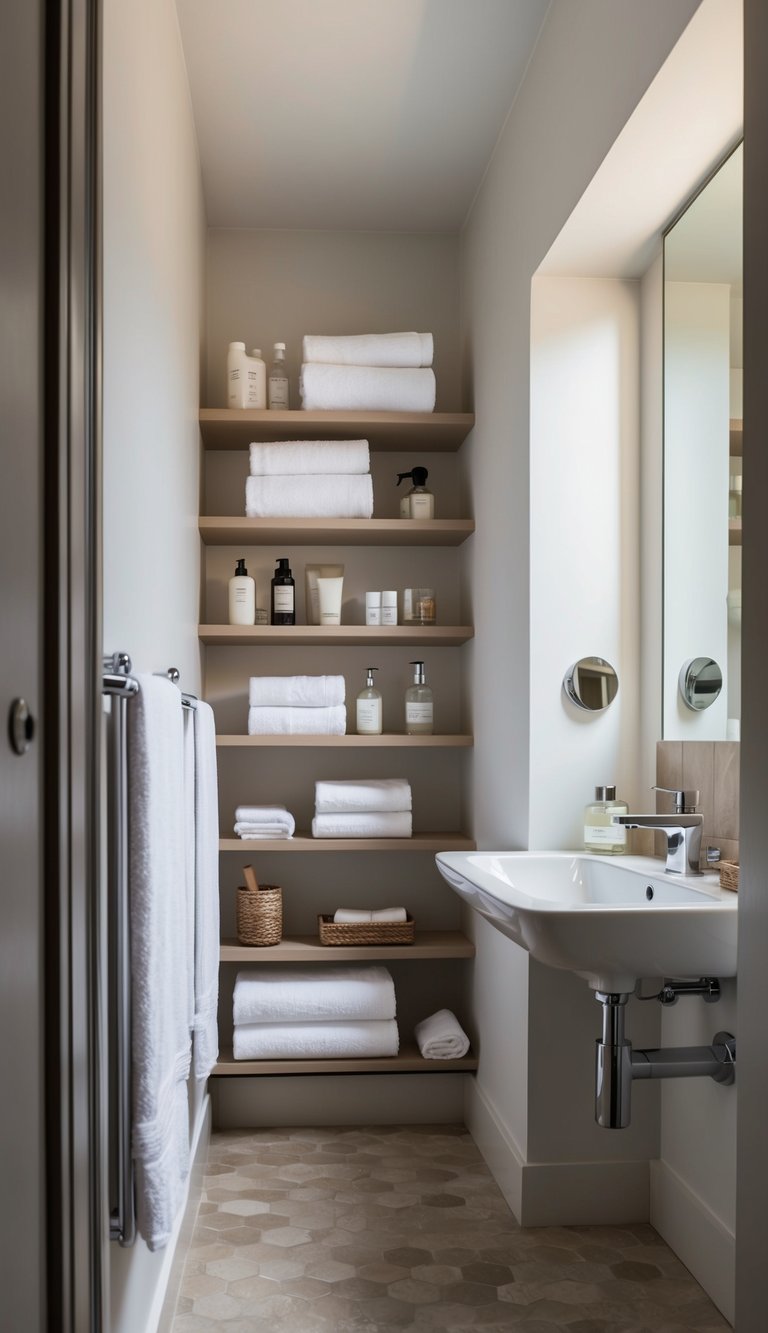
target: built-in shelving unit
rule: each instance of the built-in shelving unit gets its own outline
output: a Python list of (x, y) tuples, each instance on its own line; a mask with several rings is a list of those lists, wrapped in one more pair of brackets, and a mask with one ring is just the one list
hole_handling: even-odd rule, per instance
[(421, 520), (392, 518), (366, 519), (279, 518), (201, 517), (199, 521), (200, 536), (206, 545), (274, 545), (435, 546), (458, 546), (474, 533), (475, 525), (472, 519), (443, 519)]
[(249, 626), (204, 624), (199, 626), (199, 640), (206, 645), (257, 646), (390, 646), (413, 647), (460, 646), (473, 638), (473, 629), (469, 626), (420, 626), (409, 625), (387, 626), (344, 625), (334, 626)]
[(252, 441), (365, 438), (374, 451), (397, 451), (411, 449), (446, 452), (458, 450), (474, 425), (474, 415), (470, 413), (436, 413), (325, 411), (307, 412), (299, 410), (282, 411), (270, 410), (205, 408), (200, 410), (200, 429), (204, 447), (210, 450), (234, 450), (248, 447)]
[(474, 840), (459, 832), (416, 832), (409, 838), (313, 838), (309, 833), (301, 832), (291, 838), (250, 840), (242, 838), (220, 839), (219, 848), (222, 852), (274, 853), (385, 852), (390, 853), (437, 852), (443, 850), (471, 851), (477, 849)]
[(334, 963), (338, 961), (434, 960), (475, 957), (475, 945), (459, 931), (417, 931), (414, 944), (380, 945), (348, 945), (330, 946), (322, 945), (316, 936), (298, 936), (285, 938), (276, 946), (262, 947), (245, 946), (232, 939), (222, 940), (220, 958), (222, 963)]
[(416, 749), (427, 748), (470, 748), (473, 744), (473, 737), (467, 734), (431, 735), (430, 736), (398, 734), (367, 735), (347, 734), (340, 736), (302, 734), (286, 735), (217, 735), (215, 744), (220, 748), (295, 748), (383, 749), (396, 748)]
[(373, 1058), (361, 1057), (340, 1059), (248, 1060), (235, 1060), (231, 1050), (222, 1050), (219, 1061), (213, 1070), (213, 1076), (271, 1076), (278, 1075), (394, 1073), (429, 1073), (434, 1074), (471, 1071), (477, 1069), (478, 1059), (470, 1053), (460, 1059), (446, 1060), (424, 1059), (415, 1045), (404, 1045), (397, 1056)]

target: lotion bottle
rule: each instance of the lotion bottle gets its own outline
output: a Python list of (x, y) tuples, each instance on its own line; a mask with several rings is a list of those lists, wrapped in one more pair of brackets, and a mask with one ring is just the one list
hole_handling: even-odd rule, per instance
[(584, 849), (592, 854), (619, 855), (626, 853), (627, 832), (626, 827), (612, 824), (612, 815), (629, 813), (627, 803), (617, 798), (615, 784), (595, 787), (595, 800), (586, 806), (584, 817)]
[(433, 692), (426, 684), (424, 665), (423, 661), (414, 661), (410, 663), (415, 667), (414, 684), (405, 692), (405, 733), (411, 735), (428, 735), (433, 733)]
[(398, 474), (398, 486), (403, 479), (410, 478), (414, 481), (413, 487), (402, 499), (400, 503), (400, 517), (415, 519), (434, 519), (434, 496), (426, 487), (428, 472), (426, 468), (418, 466), (413, 468), (409, 473)]
[(255, 605), (256, 595), (255, 580), (248, 576), (244, 559), (238, 559), (234, 576), (228, 582), (228, 593), (229, 623), (233, 625), (253, 625), (255, 621)]
[(379, 668), (372, 666), (367, 667), (366, 687), (357, 695), (356, 704), (356, 729), (358, 735), (382, 735), (382, 695), (375, 689), (373, 674)]
[(278, 626), (292, 626), (296, 624), (295, 613), (295, 582), (290, 567), (288, 558), (279, 558), (274, 576), (271, 581), (271, 611), (270, 624)]
[(260, 349), (253, 348), (250, 355), (249, 378), (250, 399), (249, 406), (262, 410), (267, 408), (266, 369), (266, 364), (262, 358)]
[(287, 373), (285, 363), (285, 343), (274, 343), (272, 362), (269, 367), (268, 386), (268, 405), (270, 410), (289, 410), (289, 390)]

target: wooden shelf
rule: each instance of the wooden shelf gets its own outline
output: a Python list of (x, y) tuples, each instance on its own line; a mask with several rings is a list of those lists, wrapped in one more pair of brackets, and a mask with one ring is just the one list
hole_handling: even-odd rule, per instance
[(429, 735), (407, 735), (398, 733), (366, 736), (354, 734), (339, 736), (304, 734), (282, 735), (216, 735), (216, 745), (220, 748), (352, 748), (470, 748), (473, 744), (473, 736), (467, 734)]
[(729, 451), (731, 457), (742, 457), (743, 453), (743, 423), (742, 419), (730, 419), (729, 428)]
[(421, 453), (428, 451), (457, 451), (474, 425), (474, 415), (470, 413), (431, 413), (324, 411), (307, 412), (299, 410), (286, 411), (246, 409), (202, 408), (199, 415), (200, 429), (204, 447), (209, 450), (230, 450), (244, 448), (256, 441), (366, 438), (374, 451), (417, 450)]
[(204, 624), (199, 626), (199, 639), (207, 645), (250, 646), (398, 646), (402, 647), (457, 646), (464, 644), (474, 636), (472, 626), (432, 626), (404, 625), (379, 627), (358, 625), (322, 626), (245, 626)]
[(269, 1060), (255, 1061), (243, 1060), (235, 1061), (231, 1050), (222, 1050), (218, 1061), (211, 1074), (218, 1077), (358, 1073), (443, 1073), (471, 1071), (478, 1067), (478, 1059), (471, 1052), (461, 1059), (447, 1060), (429, 1060), (422, 1057), (416, 1045), (404, 1045), (396, 1057), (369, 1058)]
[(367, 519), (281, 518), (201, 517), (198, 522), (201, 538), (206, 545), (268, 546), (343, 545), (370, 546), (429, 546), (448, 547), (461, 545), (475, 530), (474, 520), (468, 519), (405, 520), (394, 518)]
[(323, 946), (317, 936), (301, 936), (285, 938), (277, 945), (268, 947), (245, 946), (232, 939), (224, 939), (221, 944), (220, 959), (221, 963), (311, 963), (332, 964), (337, 961), (387, 959), (391, 960), (460, 959), (475, 957), (475, 945), (459, 931), (417, 931), (414, 943), (410, 945), (353, 945)]
[(728, 530), (729, 546), (742, 546), (742, 518), (732, 518), (728, 520)]
[(246, 853), (252, 855), (256, 853), (349, 852), (395, 852), (416, 853), (454, 850), (469, 851), (477, 849), (475, 841), (463, 834), (454, 832), (434, 833), (415, 833), (411, 838), (374, 838), (366, 839), (338, 838), (313, 838), (309, 833), (300, 833), (289, 839), (260, 839), (222, 838), (219, 843), (219, 851)]

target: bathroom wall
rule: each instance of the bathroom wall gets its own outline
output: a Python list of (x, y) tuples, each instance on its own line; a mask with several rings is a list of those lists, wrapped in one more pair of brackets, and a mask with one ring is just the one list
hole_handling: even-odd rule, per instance
[[(199, 692), (200, 674), (197, 628), (199, 588), (199, 539), (197, 531), (199, 458), (197, 417), (203, 296), (204, 214), (197, 149), (175, 7), (172, 0), (137, 0), (129, 5), (110, 0), (103, 6), (103, 189), (104, 283), (103, 408), (104, 648), (128, 650), (139, 672), (178, 666), (186, 689)], [(110, 1245), (111, 1333), (153, 1333), (173, 1266), (174, 1244), (152, 1255), (140, 1239), (132, 1250)], [(190, 1089), (193, 1134), (203, 1136), (205, 1103), (199, 1089)], [(200, 1180), (193, 1180), (189, 1196), (199, 1198)]]
[[(475, 746), (471, 800), (475, 831), (482, 846), (527, 847), (533, 830), (546, 829), (561, 847), (573, 835), (574, 809), (560, 808), (554, 825), (551, 786), (555, 754), (542, 763), (550, 723), (557, 725), (562, 706), (558, 689), (547, 708), (530, 711), (530, 680), (541, 664), (532, 656), (536, 616), (547, 614), (546, 602), (531, 610), (531, 597), (546, 594), (532, 583), (531, 534), (542, 517), (540, 507), (528, 509), (534, 498), (529, 457), (531, 281), (541, 261), (634, 108), (698, 5), (691, 0), (638, 7), (629, 0), (589, 0), (576, 6), (554, 0), (525, 80), (464, 230), (462, 271), (466, 372), (473, 381), (478, 422), (467, 450), (467, 473), (478, 529), (471, 558), (476, 634), (472, 648)], [(478, 981), (474, 990), (475, 1019), (483, 1035), (480, 1070), (468, 1100), (467, 1119), (514, 1206), (521, 1196), (524, 1221), (528, 1192), (534, 1220), (583, 1220), (585, 1208), (602, 1207), (605, 1220), (648, 1206), (647, 1180), (630, 1159), (595, 1173), (585, 1166), (593, 1152), (592, 1096), (579, 1080), (590, 1075), (597, 1021), (589, 1017), (592, 1001), (585, 986), (576, 995), (555, 976), (529, 974), (527, 956), (509, 942), (495, 940), (492, 953), (485, 929), (477, 931), (476, 978), (494, 965), (494, 986)], [(570, 1138), (571, 1164), (532, 1160), (537, 1104), (532, 1094), (538, 1078), (528, 1053), (552, 1041), (553, 1031), (567, 1051), (569, 1035), (584, 1052), (578, 1073), (566, 1062), (555, 1094), (583, 1128)], [(566, 760), (581, 782), (612, 781), (612, 775), (585, 774), (577, 751)], [(549, 511), (543, 521), (551, 527), (559, 516), (559, 546), (573, 518), (569, 506), (557, 516)], [(653, 1106), (640, 1109), (648, 1119), (644, 1132), (653, 1138)], [(610, 1135), (611, 1146), (601, 1150), (619, 1157), (622, 1147)], [(546, 488), (536, 490), (537, 502), (547, 504)], [(616, 549), (606, 552), (607, 561), (619, 558)]]

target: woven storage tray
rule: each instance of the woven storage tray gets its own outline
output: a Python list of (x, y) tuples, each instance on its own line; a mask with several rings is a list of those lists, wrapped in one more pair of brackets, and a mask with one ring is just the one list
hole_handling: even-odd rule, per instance
[(739, 864), (734, 862), (724, 861), (719, 863), (720, 881), (720, 887), (733, 891), (738, 891), (739, 877)]
[(329, 946), (352, 945), (362, 946), (369, 945), (406, 945), (415, 943), (415, 920), (408, 914), (406, 922), (381, 922), (335, 923), (330, 915), (318, 915), (318, 922), (320, 944)]
[(282, 887), (273, 885), (264, 885), (255, 891), (242, 887), (237, 888), (236, 915), (237, 937), (239, 943), (248, 946), (260, 947), (277, 945), (282, 939)]

